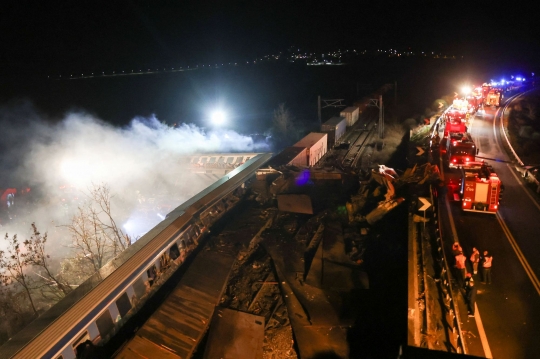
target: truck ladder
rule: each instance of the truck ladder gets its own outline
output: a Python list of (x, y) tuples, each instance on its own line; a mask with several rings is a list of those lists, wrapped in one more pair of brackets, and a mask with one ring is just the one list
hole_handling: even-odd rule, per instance
[(491, 191), (490, 200), (490, 204), (497, 204), (497, 184), (491, 184)]

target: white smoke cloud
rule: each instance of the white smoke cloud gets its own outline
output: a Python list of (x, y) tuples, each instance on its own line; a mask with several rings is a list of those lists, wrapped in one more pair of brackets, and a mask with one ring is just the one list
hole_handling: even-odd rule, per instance
[[(219, 130), (208, 132), (192, 124), (186, 124), (173, 128), (159, 122), (156, 117), (133, 119), (129, 125), (121, 128), (112, 126), (86, 113), (69, 113), (62, 121), (54, 124), (33, 120), (20, 128), (24, 135), (12, 133), (16, 137), (25, 139), (18, 154), (16, 177), (19, 186), (28, 185), (34, 190), (39, 189), (42, 195), (39, 202), (25, 207), (27, 213), (18, 213), (16, 228), (3, 227), (5, 233), (8, 228), (11, 236), (15, 232), (28, 233), (29, 223), (36, 222), (40, 231), (55, 231), (56, 226), (69, 223), (69, 211), (77, 208), (73, 197), (81, 198), (81, 193), (68, 194), (60, 190), (61, 185), (79, 191), (87, 191), (94, 184), (107, 184), (115, 196), (113, 205), (119, 222), (127, 225), (127, 229), (138, 222), (136, 235), (151, 228), (141, 228), (157, 223), (165, 215), (164, 210), (172, 209), (211, 184), (186, 170), (181, 158), (194, 153), (222, 152), (266, 152), (268, 148), (254, 144), (252, 138), (229, 130)], [(159, 213), (136, 214), (141, 206), (141, 199), (155, 198), (153, 205), (162, 207)]]

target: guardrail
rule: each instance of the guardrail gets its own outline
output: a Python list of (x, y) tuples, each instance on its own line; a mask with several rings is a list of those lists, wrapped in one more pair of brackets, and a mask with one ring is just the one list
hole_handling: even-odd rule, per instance
[(515, 151), (512, 145), (511, 144), (507, 134), (507, 131), (504, 125), (504, 116), (506, 111), (510, 104), (510, 102), (514, 100), (532, 90), (519, 94), (517, 94), (507, 100), (505, 105), (501, 113), (500, 128), (500, 132), (503, 134), (506, 141), (508, 147), (511, 151), (515, 159), (520, 165), (520, 166), (524, 166), (524, 164), (520, 158)]
[(464, 343), (459, 316), (459, 311), (453, 296), (453, 291), (452, 282), (450, 278), (450, 272), (441, 234), (441, 226), (440, 221), (436, 218), (440, 218), (440, 210), (438, 200), (433, 202), (434, 207), (434, 223), (436, 227), (433, 235), (435, 239), (435, 245), (440, 258), (436, 258), (441, 268), (440, 267), (438, 286), (443, 299), (444, 306), (443, 309), (444, 310), (446, 323), (451, 330), (454, 342), (453, 343), (457, 353), (467, 354), (465, 342)]

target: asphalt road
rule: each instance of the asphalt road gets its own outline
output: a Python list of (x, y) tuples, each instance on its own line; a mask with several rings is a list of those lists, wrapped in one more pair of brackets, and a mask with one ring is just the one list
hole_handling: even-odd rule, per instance
[[(482, 252), (487, 249), (493, 256), (492, 284), (482, 284), (480, 273), (474, 277), (478, 289), (477, 302), (478, 312), (475, 318), (469, 318), (466, 311), (459, 312), (464, 329), (472, 332), (475, 339), (469, 341), (468, 352), (473, 355), (485, 356), (491, 354), (493, 358), (534, 358), (540, 355), (540, 341), (538, 337), (540, 330), (540, 283), (540, 247), (536, 244), (540, 231), (540, 207), (536, 200), (537, 196), (523, 185), (522, 181), (512, 164), (501, 162), (511, 160), (504, 152), (500, 130), (500, 117), (502, 109), (486, 108), (484, 115), (475, 117), (471, 127), (471, 133), (480, 150), (479, 156), (492, 159), (486, 161), (491, 163), (506, 187), (500, 205), (499, 213), (494, 215), (461, 211), (459, 202), (450, 202), (444, 207), (450, 209), (445, 228), (451, 233), (445, 234), (447, 253), (451, 253), (450, 248), (452, 243), (451, 222), (454, 222), (457, 238), (468, 258), (474, 245)], [(458, 178), (459, 174), (445, 169), (445, 179)]]

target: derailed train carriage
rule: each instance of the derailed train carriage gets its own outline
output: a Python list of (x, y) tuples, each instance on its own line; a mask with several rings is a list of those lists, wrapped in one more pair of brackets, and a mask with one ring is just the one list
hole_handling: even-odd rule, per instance
[(49, 310), (12, 338), (0, 348), (0, 358), (54, 358), (71, 359), (75, 358), (75, 348), (88, 340), (95, 344), (101, 345), (113, 337), (126, 321), (137, 312), (155, 292), (160, 283), (164, 282), (181, 264), (189, 256), (209, 227), (237, 204), (245, 191), (245, 182), (254, 176), (256, 170), (270, 159), (271, 154), (260, 154), (235, 169), (209, 187), (168, 214), (166, 218), (125, 251), (102, 268), (94, 275)]

